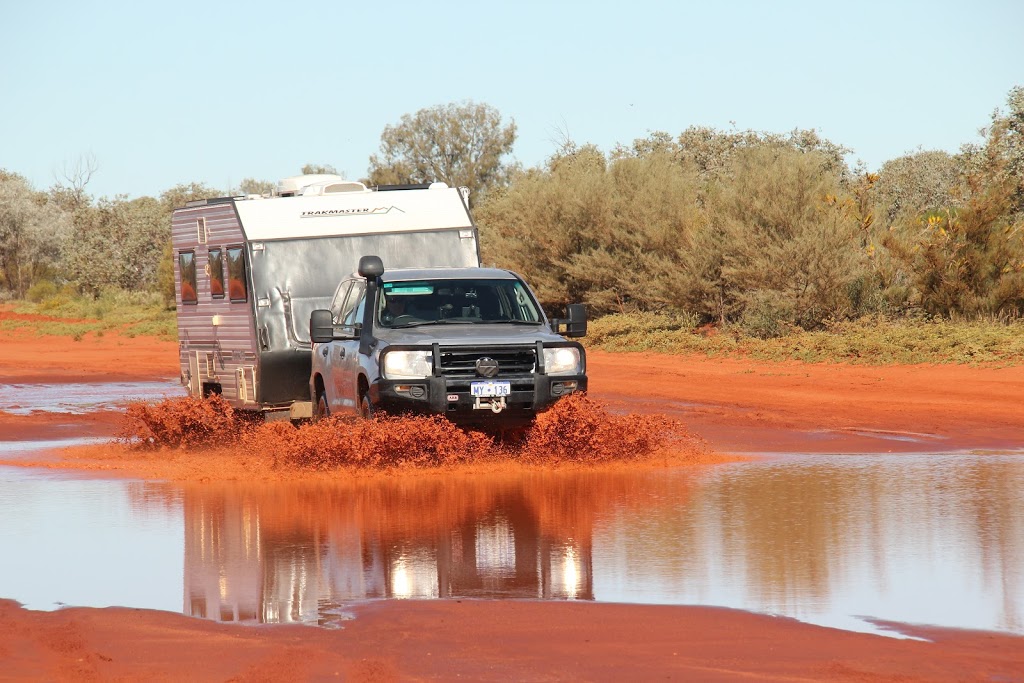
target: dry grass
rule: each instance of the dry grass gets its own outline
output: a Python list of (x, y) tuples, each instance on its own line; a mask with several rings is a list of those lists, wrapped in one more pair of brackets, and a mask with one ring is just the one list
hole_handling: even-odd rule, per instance
[(64, 336), (80, 339), (87, 333), (101, 334), (105, 331), (117, 331), (126, 337), (151, 336), (169, 340), (177, 340), (176, 316), (175, 311), (166, 307), (161, 296), (149, 293), (132, 293), (119, 290), (107, 290), (95, 298), (63, 290), (39, 301), (17, 301), (5, 306), (8, 310), (34, 318), (13, 318), (0, 321), (0, 330), (30, 327), (35, 334), (53, 336)]

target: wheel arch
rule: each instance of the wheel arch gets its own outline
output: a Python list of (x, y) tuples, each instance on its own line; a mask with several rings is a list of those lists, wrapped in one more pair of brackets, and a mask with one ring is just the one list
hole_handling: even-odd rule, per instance
[(321, 373), (318, 372), (313, 374), (312, 385), (312, 400), (316, 401), (318, 396), (322, 393), (325, 393), (325, 384)]

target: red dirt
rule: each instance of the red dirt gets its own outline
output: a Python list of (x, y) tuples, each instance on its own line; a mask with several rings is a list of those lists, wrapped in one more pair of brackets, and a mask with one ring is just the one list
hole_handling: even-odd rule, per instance
[(650, 680), (666, 678), (702, 681), (1020, 681), (1024, 665), (1022, 639), (1003, 635), (911, 628), (911, 632), (934, 642), (893, 639), (811, 626), (792, 620), (716, 608), (572, 603), (465, 601), (385, 601), (359, 606), (341, 631), (298, 626), (243, 628), (152, 610), (71, 608), (49, 613), (26, 611), (7, 601), (0, 601), (0, 680), (108, 681), (113, 680), (262, 681), (350, 680), (355, 681), (437, 680)]
[[(148, 610), (76, 608), (37, 613), (0, 600), (0, 680), (316, 680), (327, 678), (380, 681), (418, 679), (650, 679), (663, 676), (693, 680), (1024, 681), (1024, 638), (1001, 634), (900, 626), (893, 628), (934, 642), (898, 640), (807, 625), (791, 620), (713, 608), (507, 601), (385, 601), (357, 607), (356, 618), (339, 631), (287, 626), (244, 628)], [(591, 395), (621, 410), (667, 413), (720, 450), (826, 452), (1019, 448), (1024, 444), (1024, 367), (978, 368), (956, 366), (860, 367), (590, 352)], [(177, 344), (115, 335), (86, 339), (36, 338), (22, 331), (7, 334), (0, 342), (0, 382), (130, 380), (177, 377)], [(199, 481), (217, 453), (138, 452), (129, 463), (120, 447), (98, 446), (84, 456), (50, 465), (95, 468), (101, 463), (145, 477), (162, 477), (171, 461)], [(113, 416), (32, 415), (25, 417), (0, 414), (0, 440), (114, 433)], [(267, 480), (268, 471), (234, 459), (232, 478)], [(887, 439), (909, 433), (926, 434), (914, 443)]]
[(1024, 367), (977, 367), (954, 365), (928, 365), (876, 367), (833, 364), (767, 363), (743, 359), (712, 359), (651, 354), (615, 354), (593, 351), (587, 353), (593, 396), (623, 409), (654, 411), (682, 417), (689, 429), (720, 450), (734, 452), (949, 452), (966, 449), (1016, 449), (1024, 446), (1024, 412), (1021, 408), (1024, 391)]
[[(35, 335), (26, 327), (0, 333), (2, 341), (0, 356), (0, 383), (11, 383), (117, 381), (142, 381), (178, 377), (180, 373), (177, 367), (178, 342), (139, 337), (133, 338), (109, 331), (100, 336), (93, 333), (87, 334), (79, 341), (67, 337)], [(0, 320), (7, 319), (17, 314), (0, 311)], [(22, 316), (21, 319), (43, 319), (38, 316)]]

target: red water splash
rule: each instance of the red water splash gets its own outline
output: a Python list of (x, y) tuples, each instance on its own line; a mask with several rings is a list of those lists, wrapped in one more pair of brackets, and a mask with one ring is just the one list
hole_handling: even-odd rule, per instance
[(133, 445), (148, 447), (194, 447), (227, 444), (238, 436), (242, 424), (228, 402), (217, 394), (205, 399), (190, 397), (167, 399), (155, 404), (137, 402), (129, 403), (118, 435), (119, 439)]
[(522, 455), (531, 459), (582, 462), (600, 462), (616, 460), (633, 460), (645, 457), (673, 443), (678, 444), (690, 437), (682, 423), (657, 414), (612, 415), (602, 404), (581, 394), (574, 394), (559, 401), (553, 408), (537, 417), (521, 449)]
[(380, 417), (370, 420), (358, 420), (333, 417), (296, 428), (286, 421), (263, 424), (243, 434), (241, 441), (242, 447), (262, 449), (272, 454), (275, 464), (314, 469), (328, 469), (344, 466), (379, 468), (398, 466), (433, 466), (466, 461), (490, 451), (493, 446), (490, 438), (478, 433), (467, 433), (441, 417)]
[(594, 463), (640, 460), (670, 446), (676, 449), (704, 450), (679, 422), (660, 415), (613, 415), (600, 403), (583, 395), (572, 395), (560, 401), (540, 416), (522, 438), (504, 440), (484, 433), (462, 429), (440, 416), (381, 416), (368, 420), (334, 417), (296, 427), (286, 421), (246, 425), (221, 397), (170, 399), (154, 405), (139, 403), (129, 405), (120, 436), (130, 444), (146, 447), (188, 448), (237, 446), (241, 453), (266, 453), (276, 467), (322, 470), (343, 467), (378, 469), (409, 466), (427, 467), (505, 458), (536, 463)]

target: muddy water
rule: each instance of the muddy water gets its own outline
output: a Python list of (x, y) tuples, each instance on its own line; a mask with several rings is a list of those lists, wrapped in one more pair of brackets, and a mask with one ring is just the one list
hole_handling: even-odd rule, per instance
[(696, 470), (430, 477), (336, 485), (180, 485), (70, 479), (0, 468), (0, 594), (41, 610), (60, 604), (154, 607), (221, 621), (294, 622), (338, 626), (353, 602), (378, 598), (513, 598), (716, 605), (790, 616), (813, 623), (869, 632), (876, 628), (867, 618), (1024, 633), (1024, 455), (786, 456)]
[(28, 383), (0, 384), (0, 411), (18, 415), (27, 415), (34, 411), (79, 414), (119, 407), (133, 401), (149, 401), (184, 395), (184, 391), (178, 382), (166, 381), (147, 382), (32, 384)]

